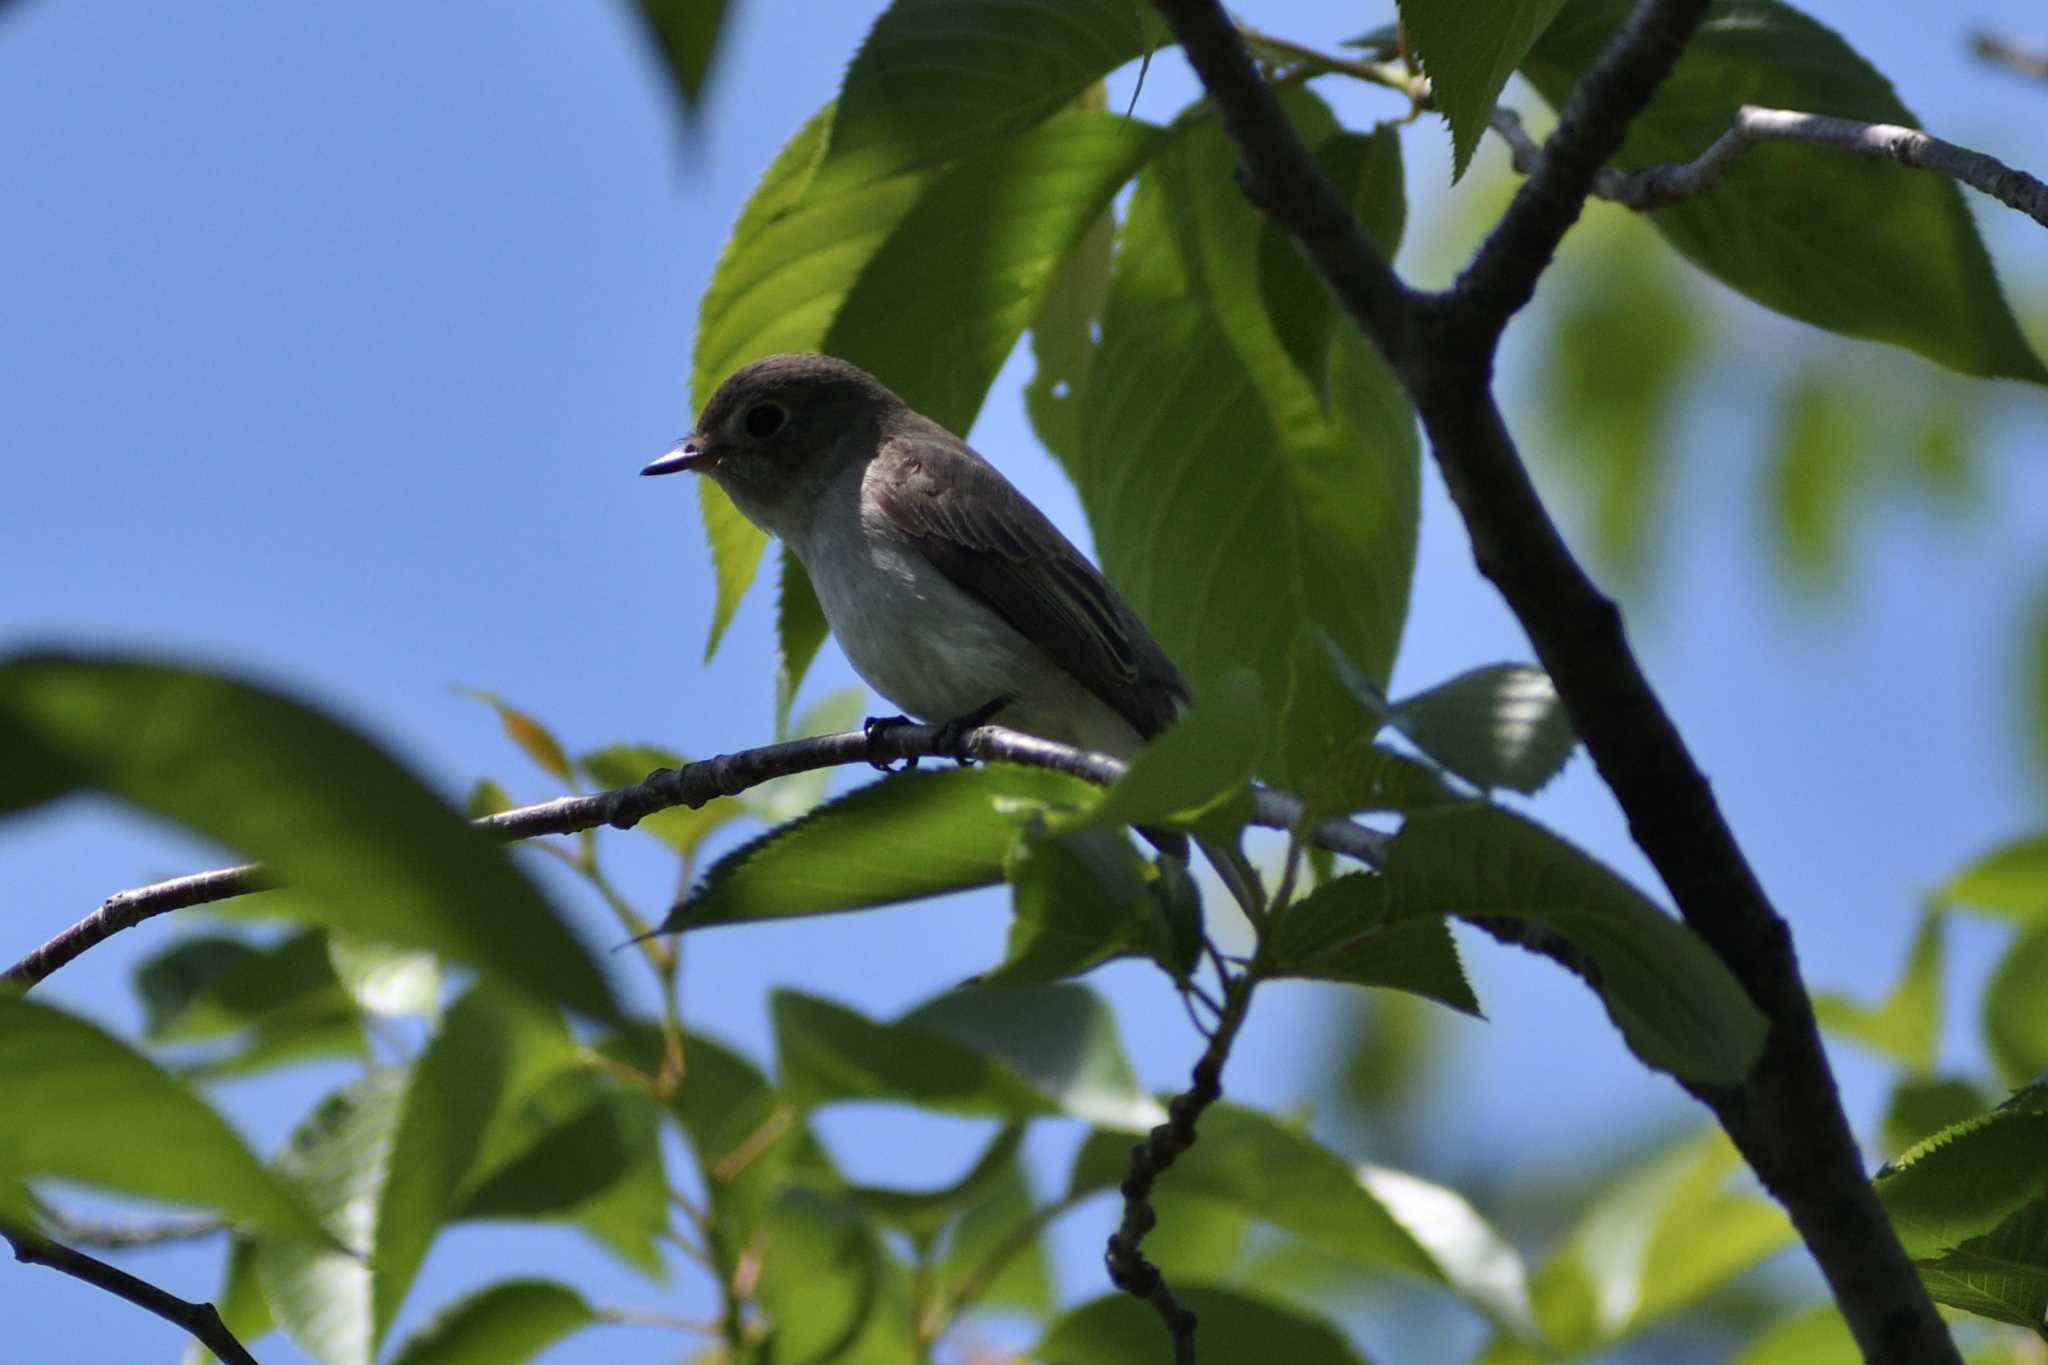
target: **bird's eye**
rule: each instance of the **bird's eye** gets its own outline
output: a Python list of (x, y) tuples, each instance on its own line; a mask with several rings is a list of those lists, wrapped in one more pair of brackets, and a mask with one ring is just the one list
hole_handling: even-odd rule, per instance
[(788, 416), (787, 411), (781, 406), (771, 403), (761, 403), (749, 409), (743, 418), (743, 426), (747, 435), (757, 440), (765, 440), (775, 435), (784, 425)]

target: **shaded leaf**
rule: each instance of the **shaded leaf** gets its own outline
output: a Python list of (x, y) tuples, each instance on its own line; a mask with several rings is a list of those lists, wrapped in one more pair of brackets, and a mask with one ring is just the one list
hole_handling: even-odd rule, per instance
[(1705, 1083), (1732, 1084), (1743, 1078), (1761, 1049), (1767, 1025), (1727, 968), (1688, 927), (1663, 912), (1612, 871), (1539, 826), (1499, 809), (1413, 815), (1393, 841), (1385, 874), (1394, 903), (1404, 909), (1535, 919), (1560, 932), (1589, 957), (1599, 970), (1601, 1000), (1632, 1050), (1646, 1065)]
[(1163, 911), (1146, 882), (1147, 867), (1122, 832), (1100, 828), (1083, 828), (1060, 834), (1024, 833), (1005, 858), (1003, 872), (1011, 884), (1013, 917), (1004, 961), (978, 978), (985, 984), (1039, 982), (1075, 975), (1118, 955), (1156, 949), (1164, 940)]
[(867, 1186), (848, 1187), (843, 1196), (849, 1204), (866, 1214), (895, 1226), (907, 1235), (915, 1246), (929, 1247), (946, 1224), (967, 1209), (983, 1202), (997, 1185), (1015, 1172), (1015, 1161), (1025, 1126), (1014, 1122), (1001, 1128), (975, 1163), (959, 1179), (940, 1189), (914, 1190)]
[(2023, 933), (2007, 948), (1984, 988), (1981, 1007), (1985, 1042), (2000, 1072), (2009, 1083), (2020, 1084), (2048, 1070), (2048, 983), (2048, 924)]
[(1411, 48), (1431, 82), (1435, 105), (1449, 123), (1453, 147), (1453, 180), (1461, 178), (1488, 126), (1503, 86), (1566, 0), (1400, 0), (1398, 10)]
[[(1504, 1240), (1456, 1193), (1403, 1173), (1376, 1167), (1353, 1168), (1314, 1140), (1261, 1113), (1225, 1101), (1211, 1106), (1200, 1119), (1200, 1139), (1159, 1179), (1159, 1202), (1163, 1207), (1182, 1194), (1197, 1194), (1274, 1225), (1355, 1266), (1406, 1273), (1447, 1287), (1498, 1321), (1523, 1333), (1532, 1329), (1520, 1258)], [(1125, 1177), (1132, 1143), (1119, 1135), (1096, 1133), (1078, 1153), (1070, 1180), (1071, 1192), (1114, 1187)]]
[[(1765, 306), (1835, 332), (1901, 345), (1966, 374), (2048, 380), (2048, 374), (2020, 334), (1957, 185), (1942, 176), (1806, 145), (1772, 144), (1747, 151), (1716, 190), (1654, 211), (1649, 219), (1688, 259)], [(1832, 30), (1776, 0), (1718, 0), (1646, 110), (1633, 120), (1616, 164), (1624, 168), (1694, 159), (1728, 128), (1734, 110), (1744, 103), (1918, 127), (1887, 81)], [(1570, 0), (1531, 51), (1520, 69), (1556, 109), (1630, 10), (1629, 0)]]
[(1098, 998), (1076, 986), (970, 988), (941, 997), (891, 1023), (879, 1023), (837, 1004), (789, 991), (776, 992), (772, 1006), (777, 1039), (778, 1067), (790, 1098), (806, 1106), (851, 1100), (898, 1100), (945, 1112), (1016, 1119), (1063, 1113), (1127, 1131), (1158, 1123), (1164, 1114), (1138, 1087), (1116, 1036), (1113, 1018)]
[(785, 545), (780, 555), (776, 620), (777, 659), (775, 725), (779, 737), (787, 730), (795, 698), (809, 667), (830, 632), (815, 590), (800, 561)]
[[(152, 1198), (202, 1206), (250, 1221), (280, 1238), (322, 1239), (317, 1213), (257, 1162), (230, 1126), (198, 1096), (97, 1026), (43, 1005), (0, 992), (0, 1075), (5, 1075), (7, 1102), (0, 1106), (0, 1176), (55, 1177)], [(109, 1141), (109, 1134), (147, 1135), (147, 1141)]]
[[(1284, 1361), (1292, 1365), (1364, 1365), (1364, 1360), (1333, 1325), (1305, 1313), (1228, 1287), (1174, 1287), (1175, 1299), (1197, 1316), (1199, 1349), (1205, 1358), (1223, 1361)], [(1031, 1357), (1048, 1365), (1124, 1365), (1165, 1357), (1167, 1341), (1157, 1314), (1146, 1302), (1121, 1293), (1096, 1298), (1071, 1310), (1050, 1326)]]
[[(933, 1288), (943, 1302), (972, 1292), (972, 1306), (985, 1309), (1009, 1308), (1040, 1315), (1052, 1308), (1053, 1290), (1050, 1256), (1044, 1237), (1035, 1235), (1035, 1208), (1030, 1184), (1019, 1162), (1012, 1157), (979, 1187), (980, 1200), (964, 1211), (952, 1227), (934, 1265)], [(1156, 1245), (1148, 1238), (1148, 1252)]]
[(1906, 1252), (1917, 1260), (1934, 1257), (1991, 1232), (2011, 1216), (2048, 1195), (2048, 1091), (2032, 1085), (2016, 1093), (1996, 1109), (1939, 1131), (1879, 1170), (1872, 1183), (1891, 1217)]
[(1479, 1005), (1467, 981), (1444, 917), (1411, 905), (1399, 911), (1383, 877), (1363, 872), (1344, 875), (1317, 887), (1310, 895), (1275, 916), (1263, 943), (1261, 966), (1266, 974), (1390, 988), (1422, 995), (1469, 1014), (1479, 1015)]
[(691, 110), (700, 100), (726, 20), (730, 0), (634, 0), (648, 38), (666, 66), (685, 112)]
[(1505, 787), (1530, 795), (1538, 790), (1560, 771), (1576, 744), (1569, 718), (1550, 678), (1540, 669), (1528, 665), (1498, 664), (1477, 668), (1392, 706), (1390, 722), (1433, 759), (1481, 788)]
[(1895, 1158), (1936, 1133), (1989, 1111), (1995, 1104), (1974, 1082), (1958, 1077), (1907, 1078), (1895, 1083), (1880, 1125), (1885, 1156)]
[(604, 976), (539, 892), (498, 849), (371, 742), (327, 717), (277, 693), (217, 675), (112, 657), (18, 655), (0, 669), (0, 745), (36, 785), (99, 790), (261, 859), (293, 891), (230, 902), (226, 914), (280, 914), (310, 924), (339, 926), (396, 945), (420, 947), (480, 967), (542, 997), (607, 1018), (617, 1012)]
[(1001, 878), (1002, 860), (1016, 834), (1020, 817), (1017, 809), (1071, 807), (1093, 799), (1094, 789), (1079, 780), (1046, 770), (993, 766), (904, 773), (866, 785), (729, 853), (712, 866), (689, 897), (670, 912), (660, 931), (868, 908), (993, 883)]
[(462, 1298), (437, 1313), (397, 1350), (389, 1365), (514, 1365), (533, 1359), (559, 1339), (602, 1319), (575, 1289), (550, 1281), (531, 1279), (503, 1280)]
[(1915, 1261), (1923, 1281), (1936, 1302), (2028, 1329), (2038, 1337), (2048, 1310), (2048, 1200), (2036, 1199), (1999, 1224), (1994, 1230), (1934, 1257)]
[(1080, 448), (1081, 396), (1087, 387), (1095, 352), (1095, 332), (1108, 296), (1116, 224), (1114, 214), (1106, 210), (1094, 220), (1045, 284), (1029, 335), (1036, 369), (1024, 392), (1025, 406), (1037, 438), (1064, 463), (1077, 459)]
[(1093, 818), (1115, 824), (1199, 829), (1214, 839), (1234, 841), (1250, 813), (1250, 781), (1263, 749), (1265, 706), (1258, 674), (1249, 668), (1236, 668), (1218, 677), (1190, 711), (1136, 754), (1123, 777), (1103, 793)]
[(257, 1242), (254, 1268), (279, 1326), (320, 1365), (371, 1365), (391, 1310), (376, 1303), (371, 1266), (376, 1247), (377, 1213), (408, 1075), (402, 1067), (375, 1070), (329, 1097), (293, 1132), (276, 1164), (340, 1246), (273, 1239)]
[(759, 1297), (770, 1321), (774, 1360), (780, 1365), (817, 1365), (836, 1359), (857, 1338), (876, 1303), (884, 1256), (875, 1232), (854, 1207), (830, 1195), (800, 1188), (784, 1190), (771, 1207), (763, 1228)]

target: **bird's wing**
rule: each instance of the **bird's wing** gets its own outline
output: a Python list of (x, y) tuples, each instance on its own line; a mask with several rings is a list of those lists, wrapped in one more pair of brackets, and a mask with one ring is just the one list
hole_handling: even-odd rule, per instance
[(867, 478), (874, 503), (950, 581), (989, 607), (1148, 739), (1166, 729), (1189, 694), (1176, 668), (1120, 595), (1060, 532), (993, 467), (942, 429), (935, 427), (892, 434), (883, 442)]

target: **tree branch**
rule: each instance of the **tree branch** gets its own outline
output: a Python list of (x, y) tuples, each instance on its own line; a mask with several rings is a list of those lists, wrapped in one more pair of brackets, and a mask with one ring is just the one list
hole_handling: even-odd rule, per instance
[[(773, 778), (829, 767), (934, 757), (965, 757), (1062, 771), (1102, 786), (1121, 776), (1125, 766), (1115, 759), (992, 725), (969, 731), (955, 751), (942, 747), (941, 727), (910, 725), (878, 729), (871, 739), (862, 729), (791, 741), (724, 755), (653, 774), (638, 784), (596, 794), (567, 797), (495, 814), (473, 824), (507, 841), (605, 827), (628, 828), (655, 811), (678, 806), (698, 807), (715, 798), (736, 795)], [(109, 936), (168, 911), (222, 901), (270, 886), (261, 865), (248, 864), (198, 873), (115, 893), (91, 913), (26, 955), (0, 978), (0, 984), (28, 989)], [(1318, 826), (1311, 837), (1322, 848), (1374, 865), (1381, 863), (1389, 835), (1346, 820), (1332, 819)], [(1253, 822), (1264, 827), (1291, 829), (1303, 819), (1305, 804), (1291, 793), (1264, 789), (1254, 794)]]
[(1576, 88), (1540, 162), (1450, 295), (1425, 298), (1408, 292), (1358, 236), (1326, 182), (1294, 170), (1308, 155), (1269, 91), (1253, 79), (1230, 22), (1215, 0), (1153, 0), (1181, 41), (1239, 149), (1246, 192), (1292, 235), (1345, 309), (1389, 359), (1430, 436), (1432, 449), (1472, 540), (1476, 562), (1513, 609), (1565, 701), (1575, 727), (1685, 919), (1728, 966), (1772, 1024), (1764, 1054), (1741, 1087), (1691, 1091), (1710, 1106), (1768, 1189), (1783, 1203), (1826, 1277), (1865, 1358), (1886, 1365), (1960, 1360), (1868, 1182), (1828, 1067), (1787, 928), (1763, 892), (1694, 761), (1632, 654), (1618, 607), (1597, 589), (1566, 547), (1532, 485), (1490, 392), (1493, 354), (1502, 326), (1524, 302), (1634, 116), (1669, 72), (1707, 8), (1706, 0), (1642, 0)]
[[(1745, 105), (1736, 111), (1728, 131), (1691, 162), (1662, 164), (1626, 171), (1604, 166), (1596, 175), (1590, 193), (1638, 211), (1650, 209), (1714, 189), (1742, 154), (1763, 141), (1786, 141), (1840, 150), (1869, 159), (1896, 161), (1903, 165), (1947, 175), (2048, 226), (2048, 184), (1989, 155), (1964, 148), (1917, 129)], [(1495, 111), (1490, 124), (1509, 144), (1514, 168), (1528, 175), (1540, 164), (1543, 153), (1525, 131), (1517, 114), (1503, 107)]]
[(1125, 1202), (1120, 1226), (1108, 1239), (1104, 1260), (1114, 1286), (1151, 1304), (1163, 1321), (1172, 1343), (1174, 1365), (1196, 1365), (1196, 1316), (1177, 1302), (1159, 1269), (1142, 1254), (1141, 1243), (1157, 1221), (1150, 1195), (1157, 1178), (1196, 1142), (1199, 1116), (1221, 1096), (1220, 1073), (1246, 1016), (1255, 981), (1244, 975), (1224, 979), (1225, 1008), (1204, 1052), (1193, 1068), (1190, 1088), (1170, 1101), (1168, 1122), (1154, 1127), (1145, 1142), (1133, 1146), (1127, 1174), (1119, 1187)]
[(226, 1365), (257, 1365), (256, 1361), (229, 1330), (212, 1304), (186, 1301), (105, 1262), (21, 1228), (0, 1224), (0, 1236), (12, 1245), (17, 1262), (43, 1265), (92, 1285), (136, 1305), (181, 1328)]

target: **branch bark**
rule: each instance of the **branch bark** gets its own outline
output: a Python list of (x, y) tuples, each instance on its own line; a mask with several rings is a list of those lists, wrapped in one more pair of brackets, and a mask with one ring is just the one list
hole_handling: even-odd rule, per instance
[(103, 1261), (21, 1228), (0, 1225), (0, 1236), (11, 1244), (16, 1260), (25, 1264), (40, 1264), (107, 1291), (158, 1316), (187, 1332), (225, 1365), (258, 1365), (254, 1358), (231, 1333), (211, 1303), (187, 1301)]
[(1576, 728), (1684, 918), (1731, 969), (1772, 1024), (1764, 1055), (1741, 1087), (1696, 1089), (1793, 1221), (1821, 1268), (1867, 1361), (1903, 1365), (1961, 1359), (1867, 1180), (1827, 1063), (1787, 928), (1756, 879), (1702, 775), (1633, 655), (1619, 611), (1577, 564), (1536, 493), (1490, 391), (1493, 358), (1506, 321), (1523, 305), (1633, 119), (1668, 74), (1708, 8), (1707, 0), (1642, 0), (1575, 90), (1539, 162), (1452, 292), (1426, 296), (1408, 291), (1362, 239), (1255, 70), (1232, 23), (1215, 0), (1152, 0), (1171, 26), (1238, 148), (1244, 189), (1296, 242), (1347, 312), (1387, 358), (1418, 412), (1473, 545), (1478, 568), (1506, 598), (1558, 688)]
[[(1125, 769), (1119, 760), (992, 725), (967, 732), (956, 752), (943, 746), (942, 726), (906, 725), (876, 730), (872, 737), (859, 729), (745, 750), (654, 773), (638, 784), (596, 794), (565, 797), (475, 820), (474, 825), (506, 841), (606, 827), (628, 828), (655, 811), (678, 806), (698, 807), (717, 797), (737, 795), (772, 778), (829, 767), (961, 755), (980, 761), (1003, 762), (1062, 771), (1102, 786), (1113, 782)], [(261, 865), (247, 864), (197, 873), (118, 892), (92, 912), (23, 957), (0, 978), (0, 984), (28, 989), (108, 937), (168, 911), (221, 901), (267, 888), (270, 884)], [(1346, 820), (1328, 820), (1310, 836), (1322, 848), (1374, 865), (1381, 862), (1389, 835)], [(1306, 808), (1300, 798), (1284, 791), (1262, 790), (1254, 795), (1253, 823), (1290, 830), (1301, 822)]]

